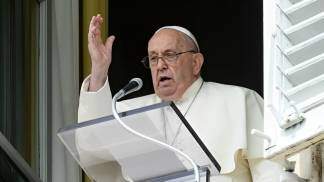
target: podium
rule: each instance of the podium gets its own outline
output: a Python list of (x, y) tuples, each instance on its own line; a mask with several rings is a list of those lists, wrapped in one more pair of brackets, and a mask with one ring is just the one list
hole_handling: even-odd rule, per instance
[[(112, 115), (71, 125), (60, 129), (57, 134), (63, 144), (84, 171), (93, 181), (100, 182), (104, 182), (106, 174), (113, 173), (112, 169), (116, 167), (118, 163), (122, 170), (123, 176), (134, 181), (168, 181), (172, 182), (181, 181), (194, 181), (193, 167), (187, 160), (178, 154), (150, 141), (148, 141), (133, 134), (124, 129)], [(145, 135), (168, 144), (187, 154), (199, 167), (201, 181), (209, 181), (209, 176), (218, 175), (221, 168), (216, 159), (212, 156), (210, 152), (173, 102), (163, 102), (156, 104), (147, 106), (119, 113), (119, 115), (126, 125), (139, 132)]]

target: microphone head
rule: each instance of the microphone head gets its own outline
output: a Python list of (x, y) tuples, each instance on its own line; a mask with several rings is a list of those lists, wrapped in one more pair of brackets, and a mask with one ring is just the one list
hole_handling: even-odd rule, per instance
[(136, 87), (137, 88), (132, 91), (136, 91), (140, 89), (141, 89), (142, 85), (143, 87), (143, 82), (141, 78), (134, 78), (130, 80), (130, 82), (134, 82), (133, 81), (137, 83), (139, 85)]
[(128, 84), (123, 87), (118, 93), (116, 93), (114, 97), (118, 98), (117, 99), (117, 100), (131, 93), (140, 90), (143, 85), (143, 81), (139, 78), (134, 78), (130, 80)]

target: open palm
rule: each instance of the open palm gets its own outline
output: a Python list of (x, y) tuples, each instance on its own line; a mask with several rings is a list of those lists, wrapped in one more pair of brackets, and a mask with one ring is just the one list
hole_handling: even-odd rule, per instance
[(115, 37), (113, 36), (108, 37), (104, 44), (101, 38), (101, 33), (100, 29), (103, 22), (103, 18), (99, 15), (96, 16), (93, 16), (90, 22), (89, 28), (88, 39), (88, 47), (92, 65), (91, 72), (91, 76), (90, 87), (93, 86), (102, 86), (102, 85), (105, 80), (107, 76), (108, 70), (111, 63), (112, 55), (112, 47)]

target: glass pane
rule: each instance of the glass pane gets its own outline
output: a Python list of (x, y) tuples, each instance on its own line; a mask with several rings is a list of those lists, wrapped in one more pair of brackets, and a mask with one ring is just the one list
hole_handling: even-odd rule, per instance
[[(98, 181), (105, 180), (101, 179), (106, 172), (105, 169), (112, 161), (116, 161), (120, 164), (131, 179), (137, 181), (182, 171), (192, 170), (191, 163), (177, 153), (171, 151), (160, 145), (150, 142), (127, 131), (115, 120), (113, 116), (106, 117), (81, 123), (64, 128), (59, 131), (58, 135), (65, 146), (89, 176)], [(176, 106), (171, 103), (161, 103), (134, 110), (128, 111), (121, 114), (123, 121), (131, 128), (143, 134), (170, 145), (184, 152), (193, 159), (198, 166), (204, 167), (208, 167), (212, 175), (219, 174), (220, 169), (217, 162), (202, 143), (199, 143), (199, 138), (188, 130), (186, 122), (183, 116), (177, 110)]]
[(37, 80), (37, 48), (38, 10), (39, 6), (36, 0), (1, 0), (0, 3), (0, 58), (1, 62), (0, 67), (0, 130), (15, 148), (33, 169), (37, 171), (38, 150), (37, 137), (38, 136), (36, 112), (37, 104), (36, 96)]

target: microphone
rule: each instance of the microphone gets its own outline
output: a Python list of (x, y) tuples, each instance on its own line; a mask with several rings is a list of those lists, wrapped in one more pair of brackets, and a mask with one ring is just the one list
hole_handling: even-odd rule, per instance
[(143, 85), (143, 83), (141, 79), (139, 78), (134, 78), (132, 79), (131, 79), (127, 85), (126, 85), (116, 94), (118, 99), (119, 99), (131, 93), (139, 90)]

